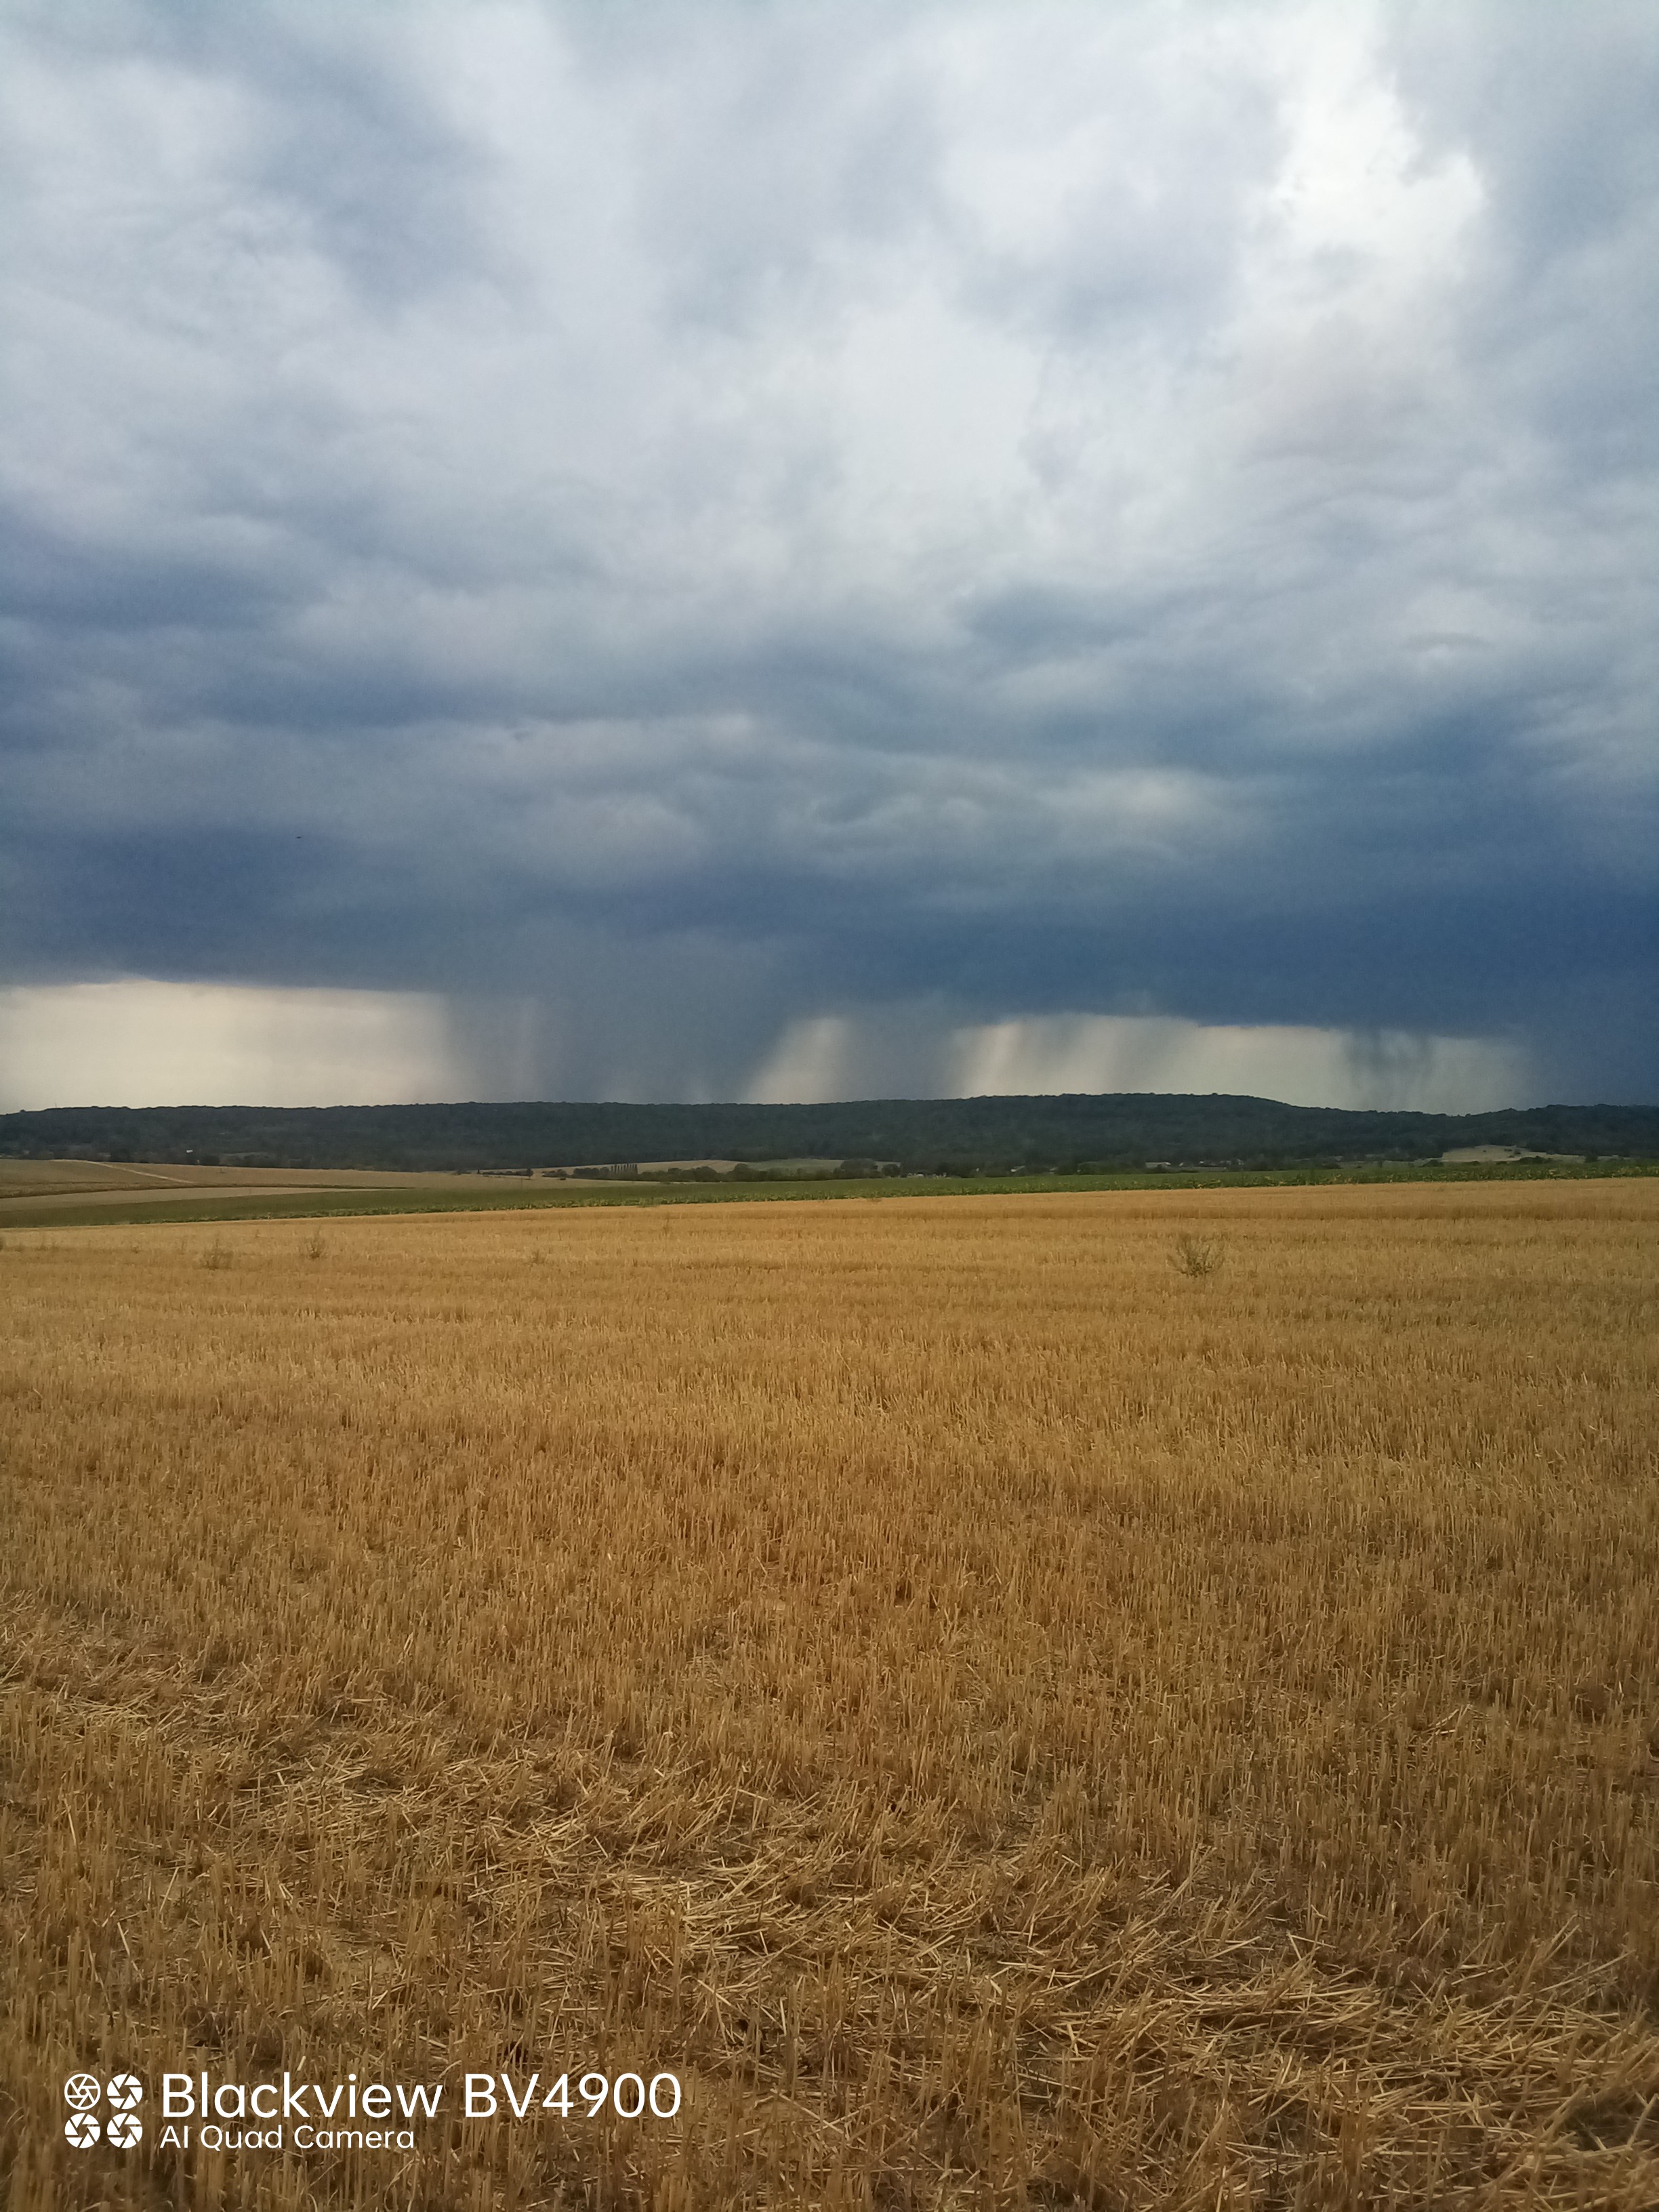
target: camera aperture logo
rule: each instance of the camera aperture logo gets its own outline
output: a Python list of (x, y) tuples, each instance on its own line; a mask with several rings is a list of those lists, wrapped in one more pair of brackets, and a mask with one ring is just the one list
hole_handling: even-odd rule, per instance
[[(88, 2072), (76, 2072), (65, 2080), (64, 2095), (70, 2113), (64, 2124), (64, 2138), (74, 2149), (89, 2149), (103, 2139), (118, 2150), (136, 2148), (143, 2139), (143, 2128), (136, 2111), (144, 2094), (139, 2078), (130, 2073), (120, 2073), (104, 2082)], [(101, 2117), (99, 2107), (107, 2100), (108, 2118)]]

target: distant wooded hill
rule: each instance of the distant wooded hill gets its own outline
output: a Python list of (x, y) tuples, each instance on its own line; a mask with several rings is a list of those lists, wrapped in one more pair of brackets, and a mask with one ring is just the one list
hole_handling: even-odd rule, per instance
[(725, 1158), (753, 1163), (811, 1157), (894, 1162), (912, 1171), (1107, 1169), (1158, 1164), (1271, 1166), (1303, 1163), (1423, 1159), (1452, 1148), (1486, 1145), (1601, 1157), (1659, 1158), (1659, 1107), (1554, 1106), (1468, 1115), (1346, 1111), (1226, 1095), (1078, 1094), (1054, 1097), (866, 1101), (817, 1105), (652, 1105), (573, 1103), (473, 1103), (302, 1109), (217, 1107), (61, 1109), (0, 1115), (0, 1152), (32, 1157), (88, 1157), (253, 1165), (417, 1170), (506, 1169), (674, 1159)]

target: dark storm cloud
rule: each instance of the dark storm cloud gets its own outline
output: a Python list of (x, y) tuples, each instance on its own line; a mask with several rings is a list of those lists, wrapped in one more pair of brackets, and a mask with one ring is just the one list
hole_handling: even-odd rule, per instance
[(782, 1026), (825, 1012), (923, 1025), (1090, 1012), (1520, 1037), (1553, 1092), (1654, 1092), (1655, 670), (1659, 33), (1653, 11), (982, 5), (546, 8), (12, 9), (6, 23), (8, 429), (0, 452), (8, 963), (21, 981), (117, 974), (442, 991), (471, 1062), (535, 1086), (736, 1090)]

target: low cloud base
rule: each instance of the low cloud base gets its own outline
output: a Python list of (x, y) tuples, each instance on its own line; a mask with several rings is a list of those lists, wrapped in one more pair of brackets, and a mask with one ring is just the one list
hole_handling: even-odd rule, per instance
[(1218, 1025), (1159, 1016), (1050, 1014), (965, 1023), (936, 1003), (870, 1008), (786, 1019), (757, 1057), (738, 1048), (721, 1066), (702, 1056), (694, 1074), (641, 1076), (641, 1056), (622, 1031), (607, 1042), (567, 1034), (556, 1009), (534, 1000), (452, 1002), (433, 994), (201, 985), (134, 979), (0, 991), (0, 1111), (75, 1105), (422, 1103), (459, 1099), (603, 1098), (650, 1103), (724, 1098), (761, 1103), (811, 1103), (870, 1097), (937, 1097), (1138, 1091), (1251, 1095), (1308, 1106), (1468, 1114), (1534, 1103), (1529, 1054), (1515, 1041), (1279, 1025)]

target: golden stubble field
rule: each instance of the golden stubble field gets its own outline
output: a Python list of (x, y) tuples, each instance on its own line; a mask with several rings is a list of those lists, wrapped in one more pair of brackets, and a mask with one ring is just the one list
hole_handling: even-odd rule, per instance
[[(4, 1720), (0, 1739), (0, 2141), (13, 2212), (58, 2205), (697, 2206), (1613, 2206), (1659, 2203), (1659, 1182), (766, 1205), (11, 1234), (0, 1253)], [(168, 2148), (157, 2089), (173, 2068), (228, 2081), (444, 2082), (415, 2151)], [(677, 2073), (675, 2118), (462, 2118), (465, 2073)], [(75, 2068), (144, 2078), (144, 2142), (70, 2148), (62, 2086)], [(1194, 1280), (1169, 1264), (1181, 1233), (1225, 1240), (1221, 1271)]]

